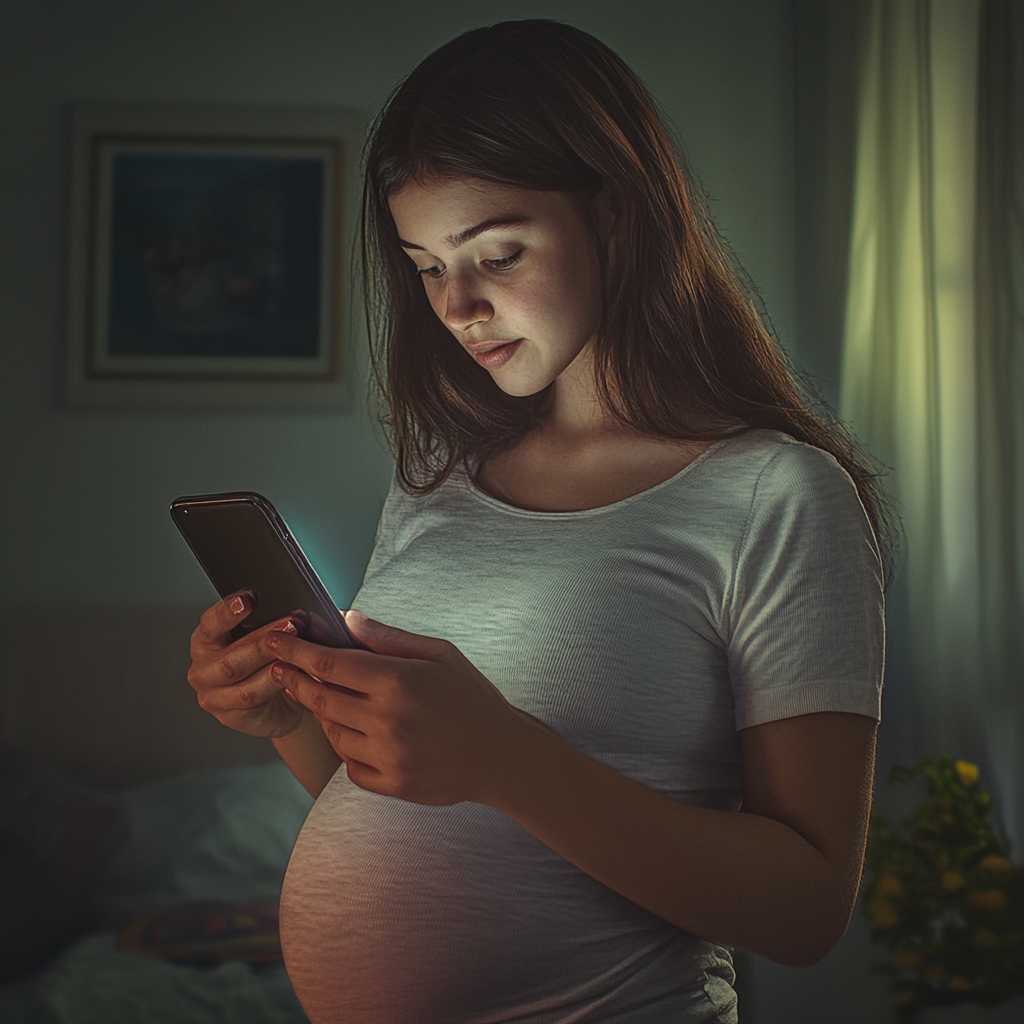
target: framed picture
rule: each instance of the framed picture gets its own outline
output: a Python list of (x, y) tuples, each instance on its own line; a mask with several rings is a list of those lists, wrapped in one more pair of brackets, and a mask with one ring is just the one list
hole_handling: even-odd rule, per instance
[(349, 257), (358, 201), (358, 160), (366, 121), (354, 110), (294, 108), (119, 106), (90, 105), (73, 108), (69, 338), (66, 396), (71, 405), (153, 408), (318, 410), (343, 407), (349, 392), (344, 373), (352, 326)]

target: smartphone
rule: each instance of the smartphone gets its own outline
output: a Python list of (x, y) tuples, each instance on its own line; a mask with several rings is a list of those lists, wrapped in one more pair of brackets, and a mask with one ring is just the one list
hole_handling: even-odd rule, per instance
[(255, 492), (230, 492), (178, 497), (170, 506), (171, 517), (222, 598), (245, 589), (253, 595), (252, 612), (230, 633), (236, 640), (272, 621), (291, 616), (303, 638), (331, 647), (360, 647), (349, 633), (342, 615), (270, 500)]

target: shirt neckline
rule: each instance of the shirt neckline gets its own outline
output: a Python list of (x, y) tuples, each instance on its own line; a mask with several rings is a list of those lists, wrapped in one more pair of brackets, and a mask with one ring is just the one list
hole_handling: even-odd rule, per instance
[(534, 518), (555, 519), (581, 518), (610, 513), (626, 506), (631, 505), (670, 486), (684, 477), (695, 467), (702, 463), (715, 451), (737, 438), (725, 438), (710, 445), (677, 473), (658, 484), (612, 503), (587, 509), (562, 511), (542, 511), (525, 509), (505, 502), (487, 493), (477, 486), (468, 467), (460, 466), (458, 470), (464, 487), (475, 500), (505, 513)]

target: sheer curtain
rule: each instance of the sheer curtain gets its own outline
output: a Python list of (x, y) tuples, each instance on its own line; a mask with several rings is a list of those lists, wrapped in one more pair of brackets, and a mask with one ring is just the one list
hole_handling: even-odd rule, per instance
[(1024, 189), (1024, 10), (1017, 0), (863, 0), (860, 40), (854, 192), (840, 402), (842, 414), (873, 453), (893, 469), (889, 484), (902, 509), (907, 536), (900, 582), (907, 596), (913, 757), (947, 752), (981, 761), (1018, 857), (1022, 854), (1019, 746), (1024, 722)]

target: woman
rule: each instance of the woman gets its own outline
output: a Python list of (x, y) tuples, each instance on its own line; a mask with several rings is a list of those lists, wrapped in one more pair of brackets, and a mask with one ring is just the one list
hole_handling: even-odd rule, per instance
[(858, 889), (870, 799), (882, 666), (882, 567), (874, 531), (886, 537), (878, 493), (853, 442), (809, 412), (728, 261), (645, 89), (615, 54), (589, 35), (559, 23), (522, 20), (471, 31), (433, 53), (395, 90), (368, 142), (363, 228), (368, 297), (398, 471), (349, 628), (369, 650), (330, 650), (301, 640), (301, 622), (289, 619), (232, 644), (228, 632), (251, 608), (245, 593), (210, 608), (194, 634), (192, 682), (204, 707), (232, 728), (268, 737), (317, 800), (292, 856), (282, 898), (282, 938), (289, 974), (312, 1022), (735, 1021), (732, 947), (795, 966), (816, 963), (844, 934)]

